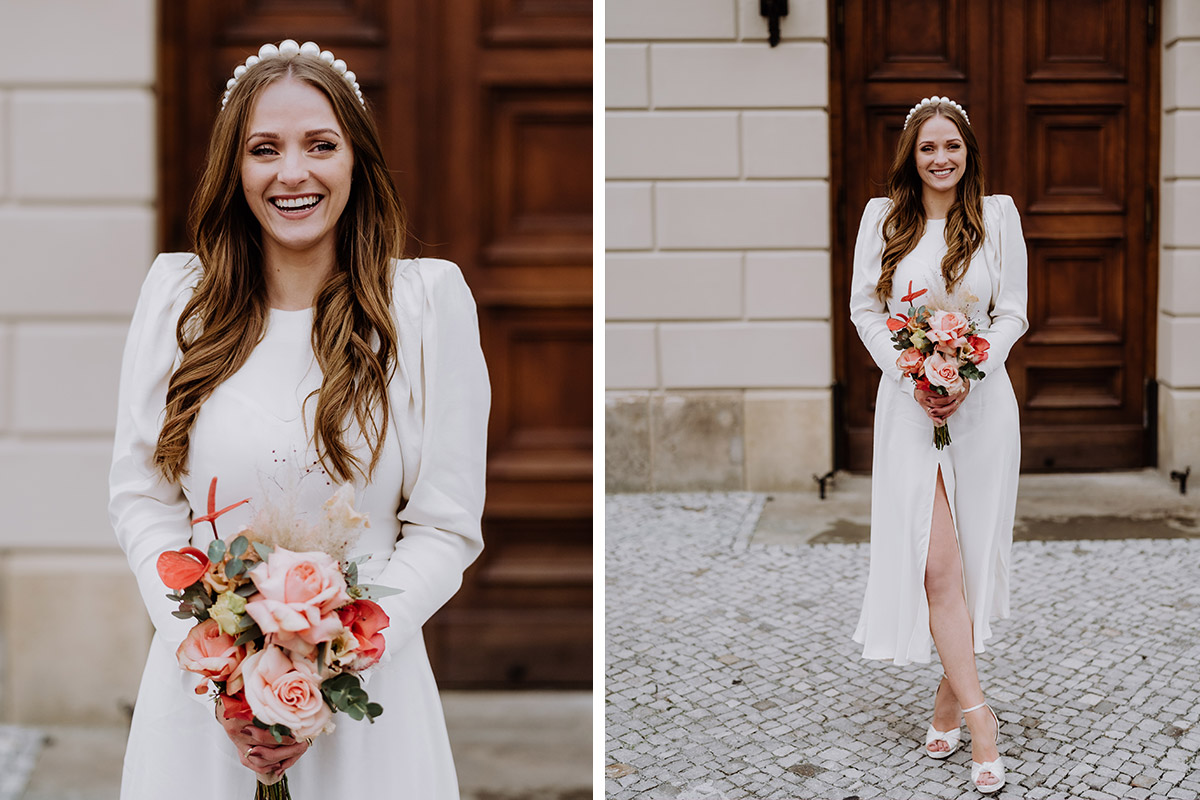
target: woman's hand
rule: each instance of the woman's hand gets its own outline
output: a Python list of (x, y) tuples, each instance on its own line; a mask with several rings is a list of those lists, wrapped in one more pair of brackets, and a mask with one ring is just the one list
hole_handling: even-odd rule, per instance
[(293, 765), (307, 750), (309, 745), (308, 741), (285, 737), (281, 743), (277, 743), (270, 732), (239, 719), (225, 719), (221, 702), (217, 703), (217, 718), (236, 749), (242, 764), (256, 773), (268, 777), (277, 777)]
[(914, 388), (914, 397), (937, 427), (946, 425), (949, 418), (958, 408), (969, 394), (970, 388), (970, 381), (963, 381), (964, 390), (956, 394), (945, 396), (918, 388)]

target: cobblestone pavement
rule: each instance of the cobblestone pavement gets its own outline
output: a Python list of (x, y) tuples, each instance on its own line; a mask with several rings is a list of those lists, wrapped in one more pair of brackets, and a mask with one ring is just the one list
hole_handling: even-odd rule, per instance
[(40, 747), (41, 734), (35, 730), (8, 725), (0, 725), (0, 800), (16, 800), (20, 798), (35, 764)]
[[(901, 667), (863, 659), (851, 639), (868, 573), (867, 544), (755, 544), (750, 537), (765, 497), (742, 493), (617, 495), (606, 501), (606, 796), (611, 800), (728, 800), (804, 798), (980, 798), (970, 784), (970, 742), (944, 762), (927, 759), (921, 747), (940, 670), (936, 664)], [(1012, 619), (998, 622), (979, 664), (983, 686), (1001, 721), (999, 747), (1010, 773), (1002, 798), (1093, 798), (1097, 800), (1200, 797), (1200, 538), (1015, 542), (1012, 559)]]

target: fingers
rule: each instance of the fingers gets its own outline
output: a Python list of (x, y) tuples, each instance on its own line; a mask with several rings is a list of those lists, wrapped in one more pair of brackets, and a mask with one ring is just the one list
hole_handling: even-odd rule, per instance
[(250, 757), (254, 763), (276, 771), (280, 771), (288, 768), (298, 760), (308, 749), (308, 743), (301, 741), (290, 744), (274, 746), (268, 745), (250, 747)]
[(260, 728), (254, 725), (245, 725), (240, 732), (242, 737), (248, 741), (248, 745), (251, 744), (274, 747), (285, 744), (289, 745), (293, 744), (297, 741), (291, 737), (284, 737), (281, 742), (277, 742), (272, 734), (266, 729)]

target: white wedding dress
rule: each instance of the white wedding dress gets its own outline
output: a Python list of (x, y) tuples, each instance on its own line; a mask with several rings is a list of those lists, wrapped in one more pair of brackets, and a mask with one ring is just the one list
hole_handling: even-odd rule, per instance
[(946, 251), (944, 220), (927, 220), (925, 233), (916, 248), (900, 261), (894, 274), (892, 294), (885, 308), (873, 293), (881, 271), (882, 223), (890, 205), (886, 198), (871, 199), (865, 208), (855, 250), (850, 309), (857, 331), (882, 373), (876, 400), (873, 443), (870, 570), (862, 611), (853, 639), (863, 645), (863, 658), (892, 660), (896, 665), (931, 661), (932, 640), (924, 581), (937, 472), (941, 468), (958, 537), (968, 610), (972, 621), (975, 653), (984, 653), (984, 642), (991, 637), (990, 619), (1009, 616), (1009, 563), (1020, 460), (1020, 438), (1017, 401), (1003, 364), (1015, 342), (1026, 331), (1027, 256), (1018, 213), (1010, 196), (998, 195), (983, 198), (986, 240), (977, 251), (961, 283), (978, 301), (973, 315), (990, 344), (989, 357), (981, 366), (987, 377), (972, 384), (970, 393), (949, 421), (952, 444), (940, 451), (933, 446), (933, 425), (913, 395), (913, 382), (895, 366), (897, 357), (886, 322), (889, 315), (907, 312), (910, 304), (900, 301), (909, 288), (932, 290), (915, 301), (918, 306), (945, 292), (939, 264)]
[[(215, 718), (213, 702), (191, 691), (198, 680), (179, 668), (173, 653), (194, 621), (176, 619), (155, 567), (159, 553), (192, 544), (205, 550), (213, 532), (207, 523), (191, 527), (189, 518), (206, 513), (209, 482), (216, 475), (218, 509), (249, 496), (252, 502), (221, 517), (216, 524), (222, 537), (230, 540), (262, 504), (293, 502), (299, 513), (318, 514), (336, 486), (319, 466), (308, 438), (316, 403), (303, 400), (322, 380), (311, 349), (312, 311), (270, 311), (266, 334), (245, 365), (206, 399), (191, 433), (188, 473), (181, 486), (163, 481), (150, 463), (164, 410), (167, 381), (178, 362), (175, 324), (199, 276), (196, 258), (178, 253), (158, 256), (143, 286), (124, 353), (111, 483), (110, 515), (156, 630), (139, 691), (124, 764), (121, 800), (253, 800), (256, 780)], [(372, 556), (360, 569), (363, 581), (403, 590), (380, 601), (392, 623), (385, 631), (388, 655), (366, 678), (366, 690), (385, 710), (374, 724), (335, 714), (336, 731), (321, 737), (287, 774), (294, 800), (358, 797), (406, 800), (458, 800), (457, 783), (437, 689), (424, 647), (420, 626), (459, 589), (463, 571), (481, 551), (480, 518), (484, 498), (485, 442), (490, 390), (481, 351), (474, 302), (455, 264), (421, 258), (396, 263), (393, 310), (398, 332), (398, 364), (387, 394), (391, 416), (382, 456), (370, 483), (356, 482), (356, 509), (369, 513), (370, 524), (351, 554)]]

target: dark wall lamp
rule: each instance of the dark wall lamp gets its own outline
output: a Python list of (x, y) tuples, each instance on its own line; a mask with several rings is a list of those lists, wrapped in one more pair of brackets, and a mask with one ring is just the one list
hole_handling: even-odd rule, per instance
[(788, 15), (788, 0), (760, 0), (760, 14), (768, 19), (769, 43), (772, 48), (780, 43), (780, 18)]

